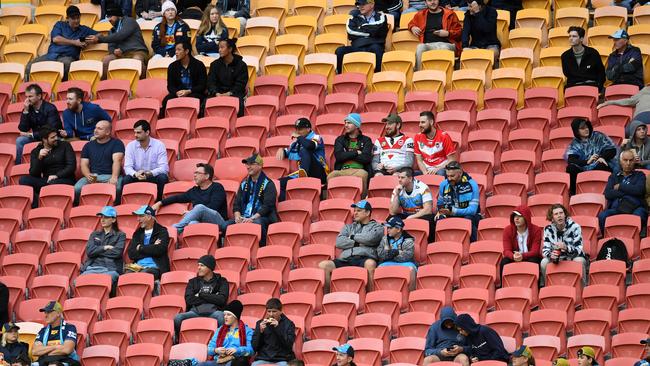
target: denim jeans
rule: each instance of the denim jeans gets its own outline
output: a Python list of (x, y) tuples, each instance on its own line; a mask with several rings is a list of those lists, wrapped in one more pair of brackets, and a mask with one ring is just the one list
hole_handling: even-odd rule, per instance
[(60, 184), (73, 185), (75, 184), (73, 178), (63, 178), (55, 179), (49, 182), (48, 182), (46, 178), (34, 177), (30, 175), (20, 177), (19, 182), (20, 185), (31, 186), (33, 189), (33, 195), (32, 208), (37, 208), (39, 204), (40, 191), (44, 187), (48, 185)]
[(181, 325), (184, 320), (193, 318), (202, 317), (207, 317), (212, 318), (217, 320), (219, 325), (220, 326), (224, 324), (224, 315), (222, 311), (215, 311), (211, 314), (207, 316), (201, 315), (193, 311), (187, 311), (189, 312), (178, 313), (174, 318), (174, 326), (177, 337), (180, 335), (180, 331)]
[[(600, 232), (604, 234), (605, 226), (605, 222), (607, 217), (612, 216), (619, 214), (619, 212), (615, 209), (610, 209), (605, 210), (598, 214), (599, 225), (600, 227)], [(637, 207), (631, 214), (635, 215), (640, 217), (641, 229), (643, 229), (646, 225), (648, 215), (647, 210), (643, 207)]]
[[(270, 224), (270, 220), (266, 217), (260, 217), (260, 218), (253, 220), (252, 223), (261, 225), (261, 238), (259, 243), (259, 247), (261, 247), (265, 246), (266, 242), (266, 238), (268, 226)], [(236, 220), (232, 219), (226, 222), (226, 226), (234, 225)]]
[(25, 144), (36, 141), (30, 136), (18, 136), (16, 140), (16, 155), (15, 164), (17, 165), (21, 164), (22, 160), (22, 156)]
[(185, 214), (181, 221), (172, 225), (177, 229), (179, 233), (182, 233), (184, 227), (191, 224), (200, 223), (210, 223), (218, 225), (221, 231), (225, 231), (226, 227), (226, 222), (220, 214), (220, 213), (202, 204), (198, 204)]
[[(79, 203), (81, 191), (84, 185), (89, 184), (88, 180), (84, 177), (80, 178), (74, 186), (75, 194), (75, 206)], [(116, 197), (114, 205), (118, 205), (121, 197), (122, 183), (122, 178), (121, 175), (118, 179), (116, 187)], [(108, 183), (112, 176), (111, 174), (98, 174), (96, 181), (98, 183)]]
[(81, 274), (81, 275), (88, 274), (107, 274), (111, 276), (112, 280), (113, 283), (116, 284), (120, 275), (117, 271), (111, 271), (104, 267), (98, 266), (88, 266)]

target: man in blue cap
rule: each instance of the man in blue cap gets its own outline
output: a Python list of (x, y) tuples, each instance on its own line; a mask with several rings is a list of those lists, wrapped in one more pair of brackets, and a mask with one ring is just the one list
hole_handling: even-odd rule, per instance
[(375, 268), (377, 267), (376, 259), (377, 255), (376, 249), (382, 238), (384, 230), (382, 225), (371, 219), (372, 207), (370, 203), (364, 199), (350, 206), (354, 208), (353, 223), (345, 225), (342, 229), (336, 240), (336, 248), (343, 250), (337, 259), (331, 260), (324, 260), (319, 263), (319, 267), (325, 271), (325, 292), (329, 292), (331, 273), (335, 268), (351, 266), (362, 267), (368, 271), (368, 278), (367, 287), (368, 291), (372, 291), (372, 280)]
[(387, 229), (387, 235), (383, 236), (382, 240), (377, 248), (377, 254), (380, 261), (379, 267), (386, 266), (404, 266), (411, 269), (411, 278), (410, 282), (411, 290), (415, 290), (417, 267), (414, 252), (415, 247), (414, 243), (414, 239), (409, 233), (404, 230), (405, 225), (402, 219), (398, 216), (392, 216), (383, 224)]
[(81, 274), (107, 274), (111, 276), (114, 288), (123, 269), (123, 253), (126, 240), (126, 234), (119, 230), (117, 222), (117, 213), (115, 208), (110, 206), (106, 206), (96, 215), (100, 217), (100, 229), (92, 233), (89, 238), (86, 248), (86, 253), (87, 259), (83, 264), (81, 270)]
[(38, 358), (38, 365), (47, 365), (51, 362), (60, 361), (68, 366), (76, 366), (80, 365), (78, 356), (75, 350), (77, 342), (77, 331), (74, 325), (66, 322), (62, 316), (63, 309), (60, 303), (51, 300), (47, 305), (38, 311), (45, 313), (45, 327), (40, 330), (34, 342), (32, 349), (32, 357)]
[(619, 84), (637, 85), (641, 90), (644, 86), (643, 62), (640, 48), (633, 46), (629, 43), (629, 36), (626, 30), (620, 28), (608, 38), (613, 39), (613, 44), (614, 50), (609, 56), (607, 62), (606, 76), (614, 85)]
[(353, 361), (355, 352), (353, 348), (350, 344), (344, 344), (339, 346), (331, 348), (336, 352), (336, 362), (334, 366), (357, 366)]
[(650, 338), (642, 339), (639, 343), (645, 346), (644, 353), (645, 351), (645, 357), (634, 364), (634, 366), (650, 366)]
[(128, 248), (128, 256), (134, 262), (124, 267), (126, 272), (143, 272), (152, 273), (155, 279), (159, 280), (162, 274), (170, 270), (169, 260), (167, 252), (169, 243), (169, 236), (167, 228), (159, 224), (155, 218), (155, 211), (151, 206), (144, 205), (132, 213), (138, 217), (139, 226), (134, 233)]
[(361, 178), (363, 190), (362, 197), (366, 195), (368, 177), (372, 175), (372, 165), (374, 144), (370, 138), (364, 135), (361, 131), (362, 119), (358, 113), (351, 113), (344, 118), (344, 133), (336, 138), (334, 149), (335, 162), (334, 169), (327, 177), (328, 182), (334, 178), (342, 176), (356, 176)]

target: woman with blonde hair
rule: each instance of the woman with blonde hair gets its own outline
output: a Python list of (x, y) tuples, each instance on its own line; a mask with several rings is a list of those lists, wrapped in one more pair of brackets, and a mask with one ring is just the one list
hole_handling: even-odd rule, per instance
[(223, 21), (221, 11), (213, 5), (208, 5), (205, 10), (199, 27), (197, 32), (196, 43), (196, 47), (199, 54), (217, 58), (219, 57), (219, 41), (228, 38), (228, 29)]
[(2, 329), (2, 335), (0, 345), (0, 364), (6, 363), (10, 365), (17, 362), (21, 359), (29, 359), (28, 352), (29, 347), (27, 343), (19, 341), (19, 327), (14, 323), (8, 322), (10, 323), (5, 323)]

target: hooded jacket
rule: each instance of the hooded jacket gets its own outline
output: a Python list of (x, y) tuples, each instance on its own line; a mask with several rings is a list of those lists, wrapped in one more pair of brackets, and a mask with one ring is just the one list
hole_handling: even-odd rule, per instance
[(414, 256), (414, 239), (407, 231), (402, 231), (402, 235), (398, 240), (402, 242), (397, 243), (399, 254), (393, 257), (391, 254), (391, 250), (386, 250), (385, 247), (387, 246), (392, 249), (392, 246), (389, 241), (389, 235), (384, 235), (377, 249), (378, 258), (383, 262), (389, 261), (401, 263), (406, 262), (411, 262), (415, 263)]
[(550, 258), (554, 243), (561, 241), (566, 244), (567, 249), (561, 253), (560, 260), (572, 259), (579, 256), (585, 257), (583, 250), (583, 244), (581, 227), (569, 217), (567, 216), (564, 231), (559, 231), (555, 224), (551, 223), (544, 228), (544, 241), (542, 251), (542, 256), (545, 257)]
[[(131, 260), (135, 262), (146, 257), (152, 257), (162, 275), (162, 273), (168, 272), (170, 268), (168, 254), (169, 236), (167, 228), (155, 222), (153, 227), (153, 231), (150, 240), (150, 245), (144, 246), (144, 229), (140, 227), (134, 232), (133, 236), (128, 248), (128, 255)], [(136, 249), (138, 245), (141, 245), (140, 250)], [(157, 240), (161, 240), (159, 244), (155, 244)]]
[(229, 292), (229, 288), (228, 281), (218, 273), (213, 273), (213, 277), (209, 281), (205, 281), (202, 277), (197, 276), (188, 281), (185, 292), (186, 311), (192, 311), (200, 315), (208, 316), (215, 311), (223, 311), (227, 303)]
[(384, 45), (388, 31), (388, 22), (385, 14), (375, 11), (371, 16), (370, 21), (363, 16), (358, 9), (355, 9), (350, 12), (350, 18), (347, 20), (346, 27), (348, 38), (351, 42), (351, 46), (357, 48), (364, 47), (376, 44)]
[(83, 140), (90, 140), (94, 135), (95, 124), (100, 121), (104, 120), (112, 122), (111, 118), (105, 110), (99, 105), (89, 102), (83, 101), (81, 104), (82, 108), (81, 112), (75, 112), (67, 108), (63, 112), (63, 124), (68, 138), (77, 137)]
[(270, 363), (274, 363), (293, 360), (296, 357), (293, 351), (293, 347), (296, 337), (295, 325), (286, 315), (282, 314), (277, 326), (273, 326), (267, 325), (263, 332), (260, 331), (260, 323), (265, 319), (261, 319), (256, 322), (255, 329), (252, 338), (252, 348), (256, 352), (255, 361), (267, 361)]
[(492, 360), (508, 362), (510, 357), (504, 346), (502, 339), (497, 332), (488, 326), (476, 324), (473, 318), (467, 314), (460, 314), (457, 318), (455, 323), (457, 327), (464, 329), (469, 334), (465, 337), (468, 347), (465, 347), (464, 352), (470, 359), (476, 357), (479, 361)]
[(336, 248), (343, 250), (339, 257), (342, 261), (354, 256), (360, 256), (374, 259), (378, 259), (376, 249), (380, 242), (384, 232), (383, 226), (372, 219), (370, 222), (364, 225), (356, 222), (350, 224), (346, 224), (341, 231), (336, 240)]
[(637, 128), (641, 126), (645, 126), (645, 123), (641, 122), (637, 120), (633, 120), (626, 127), (626, 137), (629, 141), (622, 146), (622, 150), (632, 149), (636, 151), (639, 157), (639, 161), (636, 163), (637, 167), (643, 168), (647, 168), (650, 164), (650, 138), (646, 137), (641, 145), (636, 145), (634, 141), (634, 136)]
[(587, 164), (589, 157), (594, 154), (598, 154), (602, 158), (606, 160), (612, 170), (616, 171), (618, 166), (615, 158), (617, 151), (616, 146), (608, 136), (598, 131), (594, 131), (590, 121), (586, 119), (586, 124), (590, 132), (589, 137), (583, 141), (579, 136), (579, 126), (582, 120), (578, 118), (572, 122), (571, 126), (574, 136), (574, 138), (569, 145), (566, 152), (566, 159), (569, 164), (573, 164), (583, 168), (585, 170), (591, 170), (599, 163), (595, 162)]
[(641, 52), (639, 48), (629, 44), (621, 55), (616, 49), (608, 56), (606, 73), (607, 79), (612, 81), (615, 84), (627, 84), (636, 85), (640, 88), (644, 88), (644, 80), (642, 58)]
[(488, 46), (501, 46), (497, 36), (497, 13), (496, 9), (490, 6), (484, 6), (477, 14), (472, 14), (468, 9), (465, 13), (462, 32), (462, 44), (463, 48), (470, 47), (485, 48)]
[[(455, 54), (459, 56), (462, 49), (461, 44), (462, 26), (457, 16), (453, 10), (445, 8), (442, 8), (443, 13), (442, 18), (442, 29), (449, 31), (449, 42), (455, 45), (456, 49)], [(409, 32), (414, 27), (419, 27), (422, 31), (419, 37), (420, 44), (424, 42), (424, 36), (426, 27), (428, 8), (424, 8), (416, 13), (412, 20), (408, 24)]]
[[(523, 260), (526, 260), (530, 258), (541, 258), (542, 228), (532, 223), (531, 212), (529, 208), (524, 205), (520, 205), (513, 210), (522, 214), (526, 221), (528, 233), (527, 242), (527, 251), (522, 254)], [(514, 223), (514, 214), (510, 214), (510, 224), (503, 231), (503, 245), (504, 249), (503, 256), (512, 260), (514, 251), (520, 251), (517, 236), (517, 229)]]
[(425, 356), (429, 356), (434, 355), (440, 357), (442, 350), (457, 345), (463, 347), (465, 346), (465, 340), (463, 336), (459, 334), (455, 327), (449, 329), (444, 327), (443, 323), (448, 320), (452, 321), (455, 324), (457, 318), (456, 314), (451, 306), (446, 306), (441, 309), (440, 318), (430, 326), (426, 336), (425, 349)]
[(233, 60), (230, 64), (226, 64), (222, 58), (217, 59), (211, 63), (207, 80), (207, 91), (209, 96), (214, 96), (218, 93), (224, 93), (231, 92), (233, 96), (241, 99), (245, 97), (247, 92), (248, 75), (247, 66), (241, 55), (233, 54)]

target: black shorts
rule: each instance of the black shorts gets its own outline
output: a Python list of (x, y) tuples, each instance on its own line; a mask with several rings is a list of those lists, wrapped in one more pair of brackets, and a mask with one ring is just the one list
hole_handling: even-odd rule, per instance
[(371, 259), (372, 258), (361, 256), (353, 256), (343, 260), (338, 258), (333, 260), (334, 263), (336, 268), (347, 267), (349, 266), (364, 267), (365, 262), (367, 259)]

